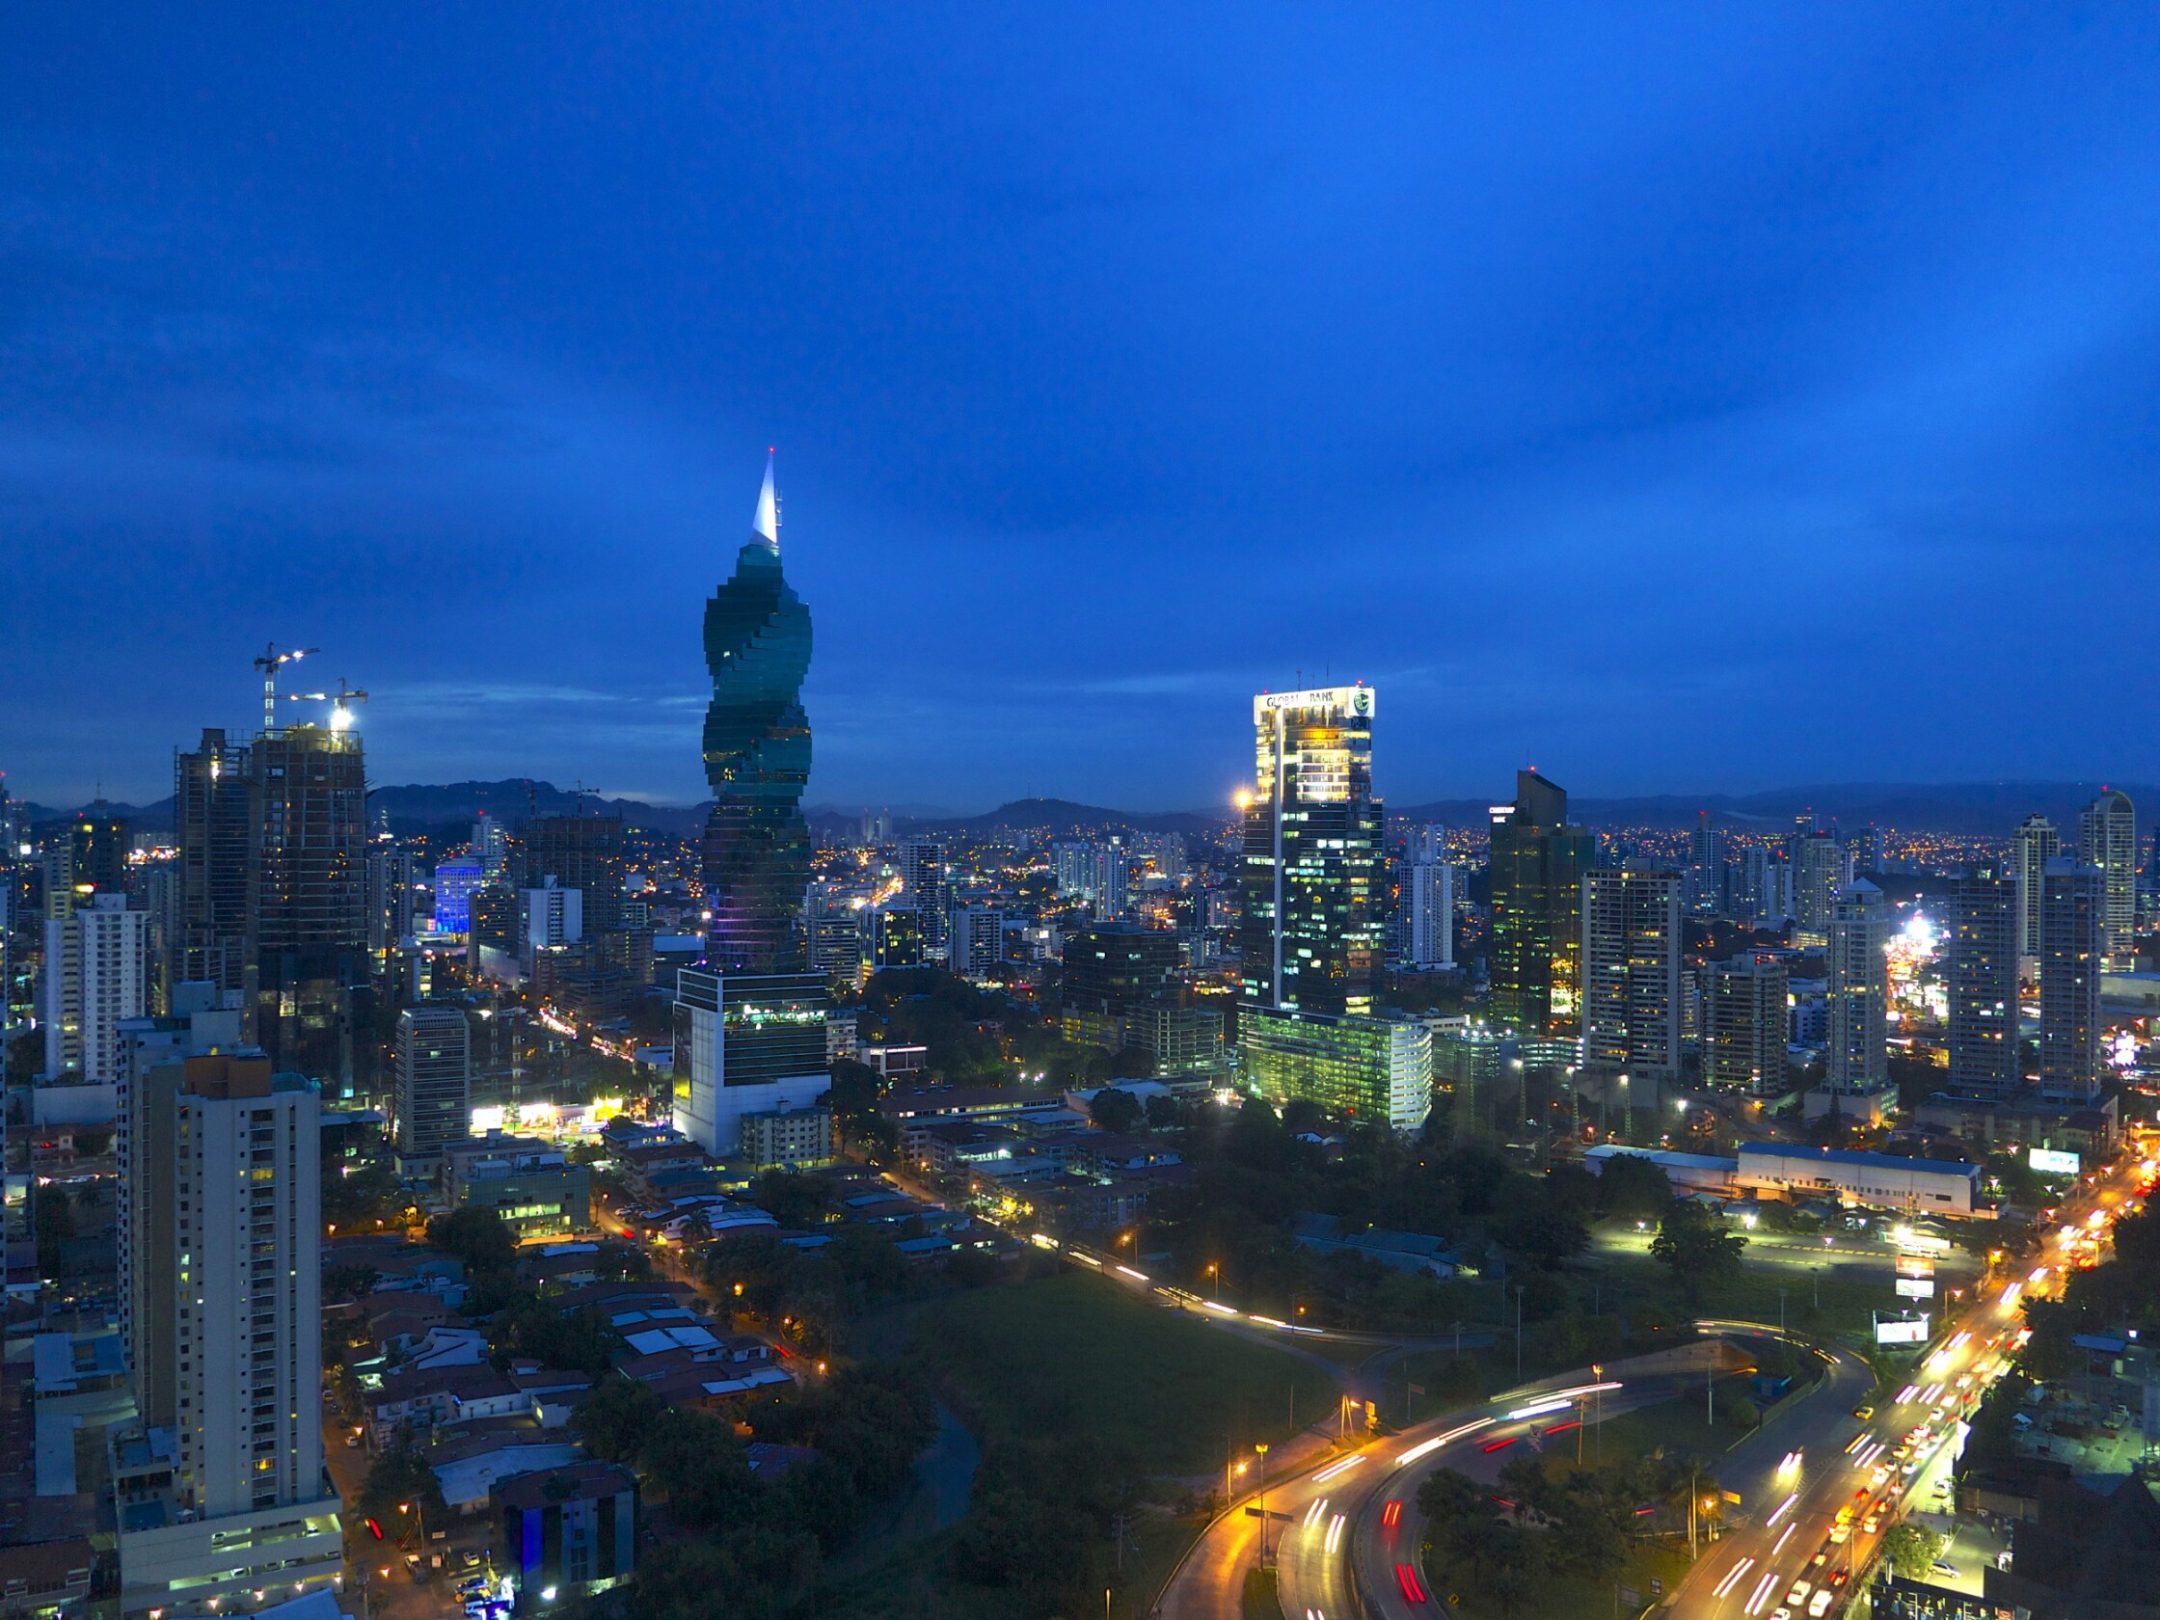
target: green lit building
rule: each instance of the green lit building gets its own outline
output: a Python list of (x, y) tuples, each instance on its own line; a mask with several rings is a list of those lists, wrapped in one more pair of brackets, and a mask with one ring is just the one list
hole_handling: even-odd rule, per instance
[(1581, 1019), (1582, 888), (1584, 875), (1595, 865), (1595, 845), (1587, 830), (1567, 824), (1567, 793), (1532, 770), (1518, 771), (1515, 802), (1492, 807), (1491, 841), (1490, 1017), (1494, 1025), (1530, 1037), (1576, 1033)]
[(1433, 1103), (1433, 1043), (1429, 1025), (1414, 1019), (1245, 1007), (1239, 1013), (1240, 1050), (1248, 1086), (1276, 1106), (1297, 1098), (1309, 1099), (1329, 1112), (1410, 1131), (1423, 1123)]

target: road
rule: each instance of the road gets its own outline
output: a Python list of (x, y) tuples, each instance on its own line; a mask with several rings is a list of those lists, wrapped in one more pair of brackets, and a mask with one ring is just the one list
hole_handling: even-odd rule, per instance
[[(2106, 1232), (2114, 1217), (2151, 1182), (2151, 1171), (2134, 1158), (2095, 1176), (2057, 1210), (2043, 1253), (2004, 1267), (1967, 1307), (1947, 1318), (1907, 1382), (1864, 1421), (1851, 1408), (1866, 1406), (1856, 1395), (1843, 1420), (1808, 1426), (1805, 1455), (1787, 1488), (1787, 1499), (1722, 1543), (1715, 1556), (1699, 1561), (1668, 1600), (1671, 1613), (1692, 1620), (1774, 1620), (1784, 1610), (1816, 1616), (1841, 1611), (1880, 1550), (1881, 1534), (1909, 1512), (1934, 1500), (1935, 1482), (1962, 1444), (1967, 1418), (2009, 1365), (2023, 1337), (2020, 1303), (2027, 1295), (2057, 1290), (2082, 1234)], [(1827, 1580), (1834, 1595), (1826, 1602), (1819, 1597)]]
[[(1168, 1620), (1226, 1620), (1239, 1614), (1243, 1574), (1257, 1562), (1263, 1533), (1281, 1555), (1280, 1592), (1284, 1614), (1294, 1620), (1348, 1620), (1359, 1613), (1352, 1599), (1349, 1563), (1353, 1546), (1370, 1551), (1380, 1543), (1378, 1520), (1388, 1500), (1398, 1497), (1433, 1468), (1468, 1455), (1498, 1463), (1506, 1459), (1473, 1448), (1573, 1420), (1591, 1385), (1601, 1385), (1600, 1404), (1582, 1415), (1592, 1418), (1615, 1416), (1633, 1406), (1671, 1398), (1678, 1378), (1693, 1388), (1703, 1363), (1738, 1364), (1746, 1358), (1718, 1339), (1611, 1364), (1596, 1375), (1589, 1368), (1528, 1384), (1484, 1402), (1346, 1452), (1301, 1435), (1306, 1451), (1267, 1484), (1265, 1521), (1254, 1515), (1262, 1494), (1247, 1495), (1206, 1529), (1171, 1580), (1155, 1612)], [(1400, 1545), (1415, 1546), (1415, 1527), (1402, 1527)], [(1521, 1408), (1556, 1400), (1558, 1408), (1523, 1414)], [(1392, 1561), (1373, 1562), (1392, 1583)]]

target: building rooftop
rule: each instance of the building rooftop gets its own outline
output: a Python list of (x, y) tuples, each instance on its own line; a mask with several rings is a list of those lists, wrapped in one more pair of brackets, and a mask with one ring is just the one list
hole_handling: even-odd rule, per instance
[(1740, 1158), (1767, 1157), (1806, 1158), (1832, 1164), (1843, 1164), (1858, 1168), (1886, 1169), (1904, 1172), (1966, 1176), (1977, 1180), (1982, 1166), (1973, 1163), (1910, 1158), (1877, 1152), (1810, 1148), (1803, 1144), (1773, 1143), (1741, 1143), (1738, 1150)]
[(636, 1482), (628, 1472), (613, 1464), (600, 1461), (589, 1461), (523, 1474), (498, 1483), (494, 1488), (495, 1499), (504, 1507), (521, 1511), (535, 1511), (570, 1500), (591, 1500), (618, 1495), (634, 1488)]

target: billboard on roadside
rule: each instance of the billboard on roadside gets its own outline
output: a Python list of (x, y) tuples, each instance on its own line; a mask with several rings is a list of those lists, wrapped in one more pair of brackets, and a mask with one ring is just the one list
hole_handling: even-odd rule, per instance
[(1928, 1337), (1929, 1318), (1925, 1313), (1911, 1318), (1877, 1318), (1874, 1327), (1875, 1340), (1878, 1345), (1913, 1345), (1924, 1344)]
[(2081, 1156), (2076, 1153), (2034, 1147), (2029, 1149), (2028, 1158), (2029, 1167), (2037, 1174), (2075, 1176), (2081, 1172)]
[(1900, 1276), (1896, 1279), (1895, 1288), (1898, 1295), (1902, 1297), (1925, 1299), (1934, 1297), (1935, 1285), (1933, 1278), (1920, 1278)]

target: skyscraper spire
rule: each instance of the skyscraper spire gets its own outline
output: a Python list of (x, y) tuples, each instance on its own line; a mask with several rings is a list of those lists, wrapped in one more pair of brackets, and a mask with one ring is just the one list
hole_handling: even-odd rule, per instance
[(767, 465), (753, 523), (754, 534), (773, 552), (778, 553), (778, 515), (774, 465), (774, 449), (769, 447)]

